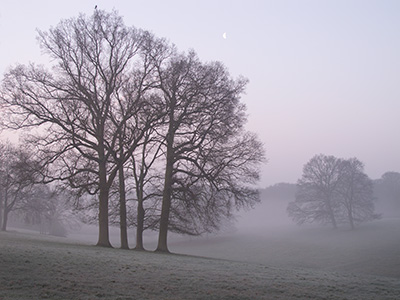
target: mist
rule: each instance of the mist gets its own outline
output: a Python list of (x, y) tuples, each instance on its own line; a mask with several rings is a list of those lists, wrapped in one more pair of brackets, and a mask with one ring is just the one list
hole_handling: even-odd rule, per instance
[[(60, 299), (71, 299), (79, 297), (106, 297), (110, 299), (120, 299), (121, 295), (140, 297), (144, 299), (164, 299), (169, 296), (178, 299), (208, 299), (211, 295), (216, 299), (226, 298), (249, 299), (309, 299), (330, 297), (348, 299), (397, 299), (400, 292), (400, 262), (399, 258), (400, 240), (400, 213), (391, 209), (391, 213), (379, 209), (383, 217), (379, 220), (358, 225), (354, 231), (344, 225), (335, 230), (329, 227), (313, 224), (298, 226), (287, 217), (286, 208), (289, 202), (294, 200), (296, 184), (282, 183), (260, 190), (261, 200), (253, 209), (237, 212), (236, 220), (225, 225), (221, 231), (199, 237), (189, 237), (169, 233), (169, 245), (172, 253), (185, 255), (157, 255), (147, 252), (92, 247), (96, 242), (98, 231), (97, 227), (82, 224), (80, 228), (69, 229), (67, 237), (57, 238), (35, 232), (31, 228), (11, 227), (9, 233), (0, 233), (0, 260), (4, 268), (16, 279), (5, 286), (0, 280), (0, 286), (6, 295), (15, 295), (15, 290), (26, 297), (36, 295), (47, 297), (61, 294)], [(146, 231), (144, 237), (146, 250), (155, 250), (157, 245), (157, 233)], [(110, 240), (115, 249), (120, 246), (119, 228), (110, 227)], [(37, 265), (34, 270), (35, 275), (26, 280), (27, 265)], [(132, 227), (129, 231), (130, 248), (134, 247), (135, 236)], [(100, 278), (86, 285), (87, 278), (92, 278), (93, 272)], [(17, 282), (24, 275), (24, 286), (31, 288), (21, 289)], [(99, 257), (105, 262), (99, 265)], [(380, 207), (391, 207), (382, 203)]]
[[(287, 212), (288, 204), (296, 199), (296, 183), (279, 183), (260, 190), (260, 202), (253, 207), (236, 212), (234, 218), (222, 225), (219, 231), (199, 236), (187, 236), (170, 233), (168, 237), (171, 252), (181, 254), (261, 264), (269, 267), (286, 268), (303, 268), (315, 270), (341, 272), (362, 275), (370, 275), (400, 278), (400, 262), (399, 258), (400, 240), (400, 208), (398, 204), (398, 186), (395, 180), (400, 174), (388, 171), (383, 178), (374, 180), (374, 189), (376, 213), (380, 215), (380, 219), (358, 224), (353, 231), (348, 224), (340, 224), (338, 229), (318, 224), (306, 224), (299, 226), (290, 219)], [(72, 222), (72, 216), (68, 214), (69, 223), (58, 224), (54, 221), (53, 226), (65, 225), (61, 232), (67, 231), (65, 239), (87, 245), (94, 245), (98, 236), (98, 226), (82, 224), (78, 226), (76, 221)], [(21, 219), (10, 217), (10, 229), (35, 235), (56, 235), (57, 228), (37, 228), (31, 225), (24, 227)], [(144, 236), (144, 248), (149, 251), (154, 251), (157, 246), (157, 232), (146, 230)], [(116, 248), (120, 247), (120, 228), (110, 226), (110, 242)], [(129, 228), (129, 245), (131, 249), (135, 247), (135, 228)]]
[[(398, 259), (400, 246), (400, 212), (393, 209), (385, 199), (376, 199), (377, 212), (383, 215), (381, 219), (359, 224), (354, 231), (344, 224), (335, 230), (328, 226), (314, 224), (296, 225), (288, 216), (286, 209), (289, 203), (295, 199), (296, 184), (280, 183), (260, 190), (261, 201), (255, 207), (237, 212), (234, 220), (222, 226), (220, 231), (197, 237), (190, 237), (169, 233), (169, 240), (170, 249), (173, 253), (261, 264), (271, 267), (286, 268), (303, 268), (324, 271), (331, 271), (349, 273), (359, 275), (371, 275), (400, 278), (400, 260)], [(79, 230), (69, 230), (67, 239), (90, 245), (96, 244), (97, 230), (96, 226), (83, 225)], [(144, 245), (146, 250), (152, 251), (156, 249), (157, 243), (157, 232), (146, 231), (144, 237)], [(119, 228), (111, 227), (110, 240), (114, 247), (120, 247)], [(129, 232), (130, 247), (134, 248), (135, 235), (133, 227)]]
[(172, 252), (233, 260), (244, 261), (277, 267), (292, 268), (309, 268), (317, 270), (343, 272), (357, 274), (386, 276), (400, 278), (400, 260), (398, 259), (400, 246), (400, 211), (388, 210), (383, 210), (385, 199), (377, 199), (377, 212), (383, 215), (381, 219), (359, 224), (354, 231), (344, 223), (337, 229), (316, 224), (296, 225), (288, 216), (286, 210), (288, 203), (294, 200), (296, 184), (282, 183), (261, 190), (261, 202), (252, 209), (239, 213), (233, 226), (229, 226), (220, 233), (194, 238), (171, 237), (171, 248)]

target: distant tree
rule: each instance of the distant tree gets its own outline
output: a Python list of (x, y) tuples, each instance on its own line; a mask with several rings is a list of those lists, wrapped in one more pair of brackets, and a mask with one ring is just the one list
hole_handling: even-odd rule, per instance
[(32, 187), (27, 195), (26, 195), (18, 206), (17, 215), (22, 218), (24, 223), (31, 226), (39, 226), (40, 233), (64, 237), (67, 235), (67, 228), (74, 228), (78, 227), (78, 221), (73, 213), (71, 204), (68, 200), (67, 194), (63, 191), (53, 186), (41, 184), (35, 184)]
[(344, 212), (344, 217), (346, 216), (352, 229), (354, 229), (356, 223), (368, 221), (379, 218), (379, 215), (375, 213), (373, 190), (373, 182), (364, 172), (364, 166), (362, 162), (355, 158), (351, 158), (342, 162), (343, 163), (342, 174), (338, 191), (340, 195), (340, 202)]
[(379, 205), (379, 209), (382, 210), (385, 215), (390, 216), (400, 216), (400, 173), (396, 172), (385, 172), (380, 179), (374, 181), (374, 193), (377, 200), (377, 205)]
[(266, 200), (269, 201), (289, 202), (290, 200), (294, 200), (297, 188), (296, 184), (281, 182), (283, 183), (278, 183), (270, 186), (262, 190), (261, 191), (261, 197)]
[(303, 170), (302, 178), (298, 180), (296, 197), (295, 201), (290, 203), (287, 210), (289, 215), (295, 222), (299, 224), (316, 222), (324, 224), (331, 224), (333, 228), (337, 228), (337, 211), (339, 210), (338, 193), (337, 189), (341, 179), (343, 166), (342, 160), (332, 156), (328, 156), (322, 154), (314, 156), (304, 167)]
[(8, 144), (2, 148), (0, 167), (0, 183), (2, 194), (0, 195), (2, 204), (2, 219), (1, 230), (5, 232), (7, 228), (8, 216), (10, 212), (19, 208), (22, 201), (28, 197), (34, 183), (34, 163), (31, 159), (31, 155), (25, 147), (18, 147)]
[(355, 158), (347, 159), (340, 159), (333, 156), (327, 156), (322, 154), (313, 157), (304, 167), (302, 178), (298, 181), (296, 197), (295, 201), (289, 203), (287, 210), (290, 217), (299, 224), (316, 222), (324, 224), (330, 224), (335, 228), (341, 223), (349, 223), (353, 230), (356, 223), (367, 221), (379, 218), (379, 215), (374, 212), (374, 207), (373, 186), (372, 182), (364, 172), (364, 164)]

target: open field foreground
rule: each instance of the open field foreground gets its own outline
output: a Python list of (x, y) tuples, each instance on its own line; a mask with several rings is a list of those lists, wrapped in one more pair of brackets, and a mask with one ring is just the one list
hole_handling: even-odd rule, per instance
[(400, 299), (400, 280), (395, 278), (330, 272), (306, 269), (276, 268), (261, 264), (212, 259), (180, 255), (170, 255), (114, 249), (109, 249), (73, 243), (66, 239), (36, 235), (28, 235), (16, 232), (0, 233), (0, 300), (11, 299), (364, 299)]

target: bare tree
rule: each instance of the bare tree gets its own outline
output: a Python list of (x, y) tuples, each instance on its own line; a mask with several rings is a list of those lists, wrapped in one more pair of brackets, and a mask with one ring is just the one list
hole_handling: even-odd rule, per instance
[(235, 210), (251, 207), (260, 200), (258, 190), (254, 186), (259, 178), (258, 168), (264, 157), (263, 147), (254, 134), (240, 130), (235, 136), (228, 139), (224, 137), (215, 138), (207, 145), (189, 154), (186, 160), (181, 160), (177, 165), (175, 172), (173, 191), (173, 202), (171, 206), (170, 230), (180, 233), (192, 235), (198, 235), (218, 230), (232, 218)]
[[(119, 134), (127, 125), (144, 129), (151, 126), (152, 119), (151, 106), (143, 96), (152, 85), (148, 81), (156, 60), (163, 51), (163, 43), (155, 40), (152, 35), (131, 27), (127, 28), (116, 12), (108, 13), (96, 9), (91, 18), (81, 14), (78, 18), (63, 21), (56, 27), (46, 32), (39, 31), (39, 41), (43, 50), (56, 63), (51, 71), (34, 65), (14, 67), (5, 76), (1, 97), (1, 101), (8, 113), (4, 123), (10, 128), (40, 128), (44, 134), (36, 138), (36, 144), (47, 156), (45, 163), (50, 166), (52, 180), (56, 179), (67, 180), (72, 187), (81, 189), (92, 194), (98, 194), (98, 209), (99, 237), (97, 245), (110, 247), (108, 222), (109, 190), (120, 168), (129, 158), (142, 137), (143, 133), (134, 132), (128, 142), (124, 137), (124, 151), (120, 152)], [(139, 115), (148, 117), (142, 118), (135, 118)]]
[[(119, 196), (120, 226), (121, 248), (124, 249), (128, 249), (129, 247), (128, 243), (127, 224), (127, 219), (126, 200), (125, 179), (124, 164), (122, 161), (119, 166), (118, 174), (119, 190)], [(124, 157), (123, 149), (123, 142), (121, 137), (120, 142), (120, 153), (119, 157), (122, 158)]]
[(344, 211), (344, 216), (346, 216), (351, 228), (354, 229), (356, 223), (368, 221), (379, 218), (379, 215), (374, 212), (374, 206), (373, 185), (372, 181), (364, 172), (364, 166), (362, 162), (355, 158), (342, 161), (344, 166), (342, 169), (343, 174), (341, 177), (341, 183), (338, 187), (339, 194), (341, 195), (340, 201)]
[(1, 230), (6, 231), (9, 213), (14, 210), (19, 208), (19, 204), (26, 198), (29, 197), (29, 192), (34, 184), (34, 163), (31, 159), (31, 156), (25, 147), (16, 147), (9, 144), (4, 146), (1, 157), (0, 178), (0, 183), (2, 194), (2, 219)]
[(317, 222), (324, 224), (331, 224), (333, 228), (337, 228), (337, 220), (336, 213), (339, 207), (337, 188), (340, 183), (343, 165), (341, 160), (333, 156), (328, 156), (321, 154), (315, 156), (304, 166), (303, 171), (302, 178), (298, 180), (297, 187), (296, 198), (294, 202), (289, 203), (288, 209), (288, 214), (295, 222), (299, 224)]
[[(120, 113), (111, 115), (113, 123), (118, 130), (118, 143), (119, 149), (115, 153), (114, 160), (118, 163), (119, 201), (121, 241), (121, 247), (127, 249), (128, 247), (127, 228), (126, 187), (125, 180), (126, 176), (124, 172), (125, 165), (132, 158), (134, 164), (135, 155), (141, 151), (146, 151), (146, 147), (149, 143), (149, 132), (154, 132), (163, 122), (166, 113), (162, 102), (158, 94), (153, 92), (154, 87), (158, 85), (158, 79), (156, 75), (156, 67), (173, 52), (173, 48), (162, 39), (157, 39), (148, 33), (145, 33), (141, 49), (141, 54), (143, 58), (143, 67), (131, 75), (133, 78), (132, 82), (122, 88), (122, 92), (124, 101), (119, 101), (116, 109)], [(133, 101), (132, 106), (126, 107), (126, 99)]]
[(298, 181), (296, 197), (295, 201), (290, 203), (287, 209), (290, 217), (299, 224), (317, 222), (324, 224), (330, 224), (335, 228), (341, 223), (349, 223), (353, 230), (356, 223), (372, 220), (380, 216), (374, 213), (373, 192), (373, 186), (372, 182), (364, 172), (364, 164), (355, 158), (347, 159), (340, 159), (333, 156), (327, 156), (322, 154), (313, 157), (304, 167), (302, 178)]
[(395, 217), (400, 216), (400, 173), (391, 171), (383, 174), (381, 178), (375, 181), (374, 188), (374, 193), (377, 198), (377, 204), (379, 208), (386, 216)]
[[(202, 64), (192, 51), (187, 55), (178, 55), (174, 57), (166, 65), (159, 68), (160, 86), (165, 102), (167, 113), (167, 121), (165, 155), (165, 174), (159, 236), (157, 251), (168, 252), (167, 241), (167, 234), (169, 229), (174, 227), (170, 219), (171, 211), (177, 211), (179, 206), (172, 202), (179, 199), (181, 204), (188, 203), (185, 213), (176, 213), (175, 216), (185, 216), (190, 210), (192, 217), (196, 211), (197, 216), (205, 217), (208, 211), (202, 210), (208, 206), (203, 204), (201, 212), (195, 208), (199, 206), (200, 189), (207, 185), (204, 191), (208, 194), (202, 198), (206, 203), (216, 198), (212, 197), (215, 191), (220, 192), (221, 188), (217, 183), (222, 171), (218, 173), (218, 166), (224, 171), (224, 158), (234, 152), (221, 148), (212, 148), (213, 143), (221, 146), (225, 143), (231, 146), (230, 142), (241, 130), (245, 122), (244, 107), (240, 102), (240, 96), (243, 91), (247, 81), (244, 79), (232, 80), (224, 67), (219, 63)], [(210, 169), (203, 168), (209, 161), (217, 162), (221, 163), (214, 166), (214, 175)], [(227, 182), (223, 190), (227, 191), (234, 186), (226, 176)], [(212, 176), (216, 176), (215, 179), (207, 181)], [(248, 198), (250, 203), (255, 198)], [(258, 148), (253, 151), (263, 151)], [(201, 157), (203, 162), (197, 161)]]
[[(157, 224), (159, 220), (159, 200), (162, 193), (161, 189), (162, 177), (162, 168), (163, 154), (162, 150), (164, 137), (157, 135), (155, 128), (150, 128), (146, 133), (143, 140), (134, 152), (129, 163), (127, 163), (123, 171), (119, 171), (118, 186), (114, 184), (111, 195), (111, 203), (110, 216), (112, 224), (120, 224), (122, 233), (122, 219), (125, 218), (125, 228), (132, 226), (136, 227), (136, 243), (135, 250), (144, 250), (143, 239), (143, 234), (146, 229), (150, 229), (154, 230), (158, 228)], [(119, 196), (119, 202), (116, 201), (116, 196)], [(121, 207), (123, 207), (123, 215), (121, 212)], [(119, 209), (119, 216), (117, 215)]]
[[(184, 180), (190, 193), (200, 186), (207, 187), (206, 203), (218, 199), (230, 205), (228, 198), (233, 197), (235, 204), (251, 203), (258, 198), (250, 186), (259, 174), (250, 168), (241, 167), (260, 161), (260, 157), (254, 156), (242, 163), (228, 162), (220, 159), (220, 155), (231, 155), (236, 136), (246, 137), (243, 128), (246, 118), (240, 98), (247, 81), (243, 79), (233, 80), (221, 63), (202, 64), (193, 52), (186, 55), (178, 55), (165, 41), (156, 39), (149, 33), (126, 27), (116, 12), (106, 13), (97, 9), (91, 17), (81, 15), (77, 18), (64, 21), (47, 32), (39, 32), (39, 40), (42, 48), (55, 63), (52, 71), (34, 65), (14, 67), (5, 76), (0, 98), (2, 104), (8, 113), (3, 116), (3, 124), (12, 129), (35, 128), (40, 135), (35, 135), (32, 141), (42, 155), (42, 181), (63, 180), (79, 191), (77, 195), (98, 195), (98, 201), (89, 205), (98, 208), (99, 236), (97, 245), (109, 247), (109, 194), (115, 178), (119, 177), (121, 239), (126, 247), (125, 177), (123, 168), (137, 148), (141, 146), (149, 129), (155, 128), (166, 140), (162, 143), (165, 166), (163, 197), (160, 220), (159, 251), (167, 251), (167, 235), (173, 190), (178, 193)], [(228, 168), (236, 169), (241, 175), (229, 174)], [(252, 142), (248, 145), (257, 145), (256, 152), (263, 153), (259, 144)], [(250, 151), (243, 151), (243, 155), (248, 155)], [(245, 185), (239, 184), (244, 179)], [(252, 179), (246, 182), (245, 177)]]
[(162, 170), (162, 164), (160, 167), (160, 161), (162, 161), (163, 155), (162, 149), (164, 144), (165, 137), (157, 134), (156, 127), (147, 131), (143, 142), (132, 157), (132, 162), (131, 167), (133, 178), (133, 188), (136, 196), (135, 199), (137, 204), (136, 217), (133, 221), (136, 226), (136, 250), (144, 250), (143, 239), (143, 233), (145, 229), (153, 229), (157, 228), (156, 224), (158, 223), (159, 217), (156, 213), (156, 208), (160, 197), (162, 193), (161, 191), (162, 175), (159, 170)]
[(34, 228), (37, 226), (41, 234), (48, 234), (56, 236), (67, 236), (67, 228), (79, 228), (79, 223), (77, 217), (73, 212), (71, 202), (69, 201), (70, 195), (58, 187), (51, 184), (42, 184), (34, 184), (25, 197), (23, 197), (18, 205), (18, 210), (15, 211), (15, 217), (19, 218), (21, 222)]

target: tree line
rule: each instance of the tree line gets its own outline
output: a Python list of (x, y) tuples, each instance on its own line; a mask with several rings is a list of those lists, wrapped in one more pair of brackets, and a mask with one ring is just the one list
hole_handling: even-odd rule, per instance
[(35, 174), (35, 181), (42, 183), (62, 182), (74, 197), (76, 207), (86, 210), (89, 218), (95, 218), (100, 226), (97, 245), (109, 247), (109, 223), (114, 222), (120, 225), (122, 248), (128, 248), (127, 229), (129, 225), (136, 225), (136, 248), (143, 249), (143, 231), (147, 228), (159, 230), (158, 251), (168, 252), (167, 239), (168, 231), (195, 235), (215, 230), (237, 209), (254, 205), (260, 199), (255, 184), (259, 178), (259, 166), (264, 158), (263, 146), (255, 135), (244, 128), (246, 122), (245, 105), (239, 100), (248, 81), (244, 78), (232, 78), (226, 68), (219, 62), (201, 62), (194, 51), (180, 53), (173, 44), (144, 30), (126, 26), (118, 13), (95, 10), (92, 16), (81, 15), (64, 21), (47, 31), (38, 31), (38, 38), (42, 51), (49, 56), (50, 68), (35, 64), (14, 66), (5, 74), (0, 92), (1, 122), (4, 129), (28, 129), (30, 133), (24, 139), (33, 152), (31, 174)]
[(68, 226), (77, 227), (77, 220), (74, 216), (68, 201), (66, 201), (67, 194), (59, 189), (55, 186), (46, 185), (38, 182), (35, 170), (35, 163), (32, 159), (33, 156), (26, 144), (18, 146), (8, 143), (0, 141), (0, 230), (6, 231), (10, 214), (12, 211), (14, 221), (22, 222), (31, 228), (35, 228), (44, 234), (49, 234), (59, 236), (66, 236)]

